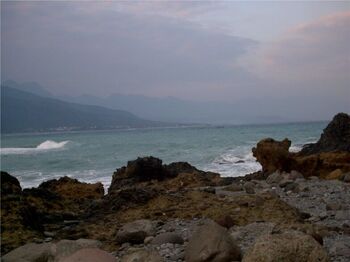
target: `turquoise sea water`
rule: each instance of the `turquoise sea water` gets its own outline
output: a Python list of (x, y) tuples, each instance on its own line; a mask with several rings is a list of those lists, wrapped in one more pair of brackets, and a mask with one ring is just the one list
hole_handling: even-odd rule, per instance
[[(175, 128), (132, 130), (45, 134), (31, 134), (1, 135), (1, 169), (17, 177), (20, 181), (23, 187), (30, 187), (39, 185), (43, 181), (66, 175), (87, 182), (101, 181), (107, 188), (114, 170), (126, 164), (128, 160), (132, 160), (138, 157), (151, 155), (162, 159), (165, 164), (176, 161), (186, 161), (200, 169), (217, 172), (225, 176), (239, 176), (259, 170), (260, 166), (251, 155), (251, 148), (262, 138), (269, 137), (280, 139), (287, 137), (292, 140), (291, 150), (299, 150), (303, 144), (317, 141), (327, 122), (317, 122), (313, 123), (306, 123), (263, 125)], [(235, 163), (242, 159), (244, 163)]]

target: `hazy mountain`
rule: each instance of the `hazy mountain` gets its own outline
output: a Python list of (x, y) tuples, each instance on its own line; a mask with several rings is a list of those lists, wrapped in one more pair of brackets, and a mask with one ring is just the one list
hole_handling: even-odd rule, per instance
[(48, 97), (53, 97), (54, 95), (47, 90), (38, 83), (36, 82), (29, 82), (19, 83), (12, 80), (6, 80), (1, 83), (2, 86), (5, 86), (14, 88), (31, 93), (41, 96)]
[[(147, 119), (179, 123), (198, 123), (221, 124), (235, 124), (258, 123), (273, 123), (293, 121), (295, 119), (289, 118), (281, 117), (272, 112), (264, 115), (251, 109), (251, 103), (259, 104), (259, 101), (242, 101), (234, 103), (220, 102), (215, 101), (209, 102), (203, 102), (186, 100), (172, 97), (150, 97), (139, 95), (134, 95), (114, 94), (107, 97), (100, 97), (88, 95), (76, 96), (78, 97), (67, 96), (59, 97), (62, 99), (68, 101), (85, 104), (103, 105), (110, 108), (121, 109), (128, 111)], [(261, 105), (266, 108), (266, 105)]]
[(65, 102), (58, 99), (40, 96), (11, 87), (1, 86), (1, 132), (7, 133), (12, 132), (24, 132), (62, 130), (109, 129), (132, 127), (141, 127), (160, 126), (165, 124), (158, 122), (145, 120), (125, 111), (110, 109), (104, 107), (93, 105), (83, 105), (75, 103)]

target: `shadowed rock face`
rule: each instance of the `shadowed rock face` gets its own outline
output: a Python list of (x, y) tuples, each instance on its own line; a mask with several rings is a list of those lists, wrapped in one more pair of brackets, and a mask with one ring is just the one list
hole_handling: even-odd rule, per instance
[(300, 153), (292, 153), (288, 151), (291, 144), (291, 140), (285, 139), (282, 141), (277, 141), (271, 138), (264, 139), (258, 142), (257, 146), (252, 149), (253, 153), (257, 160), (262, 166), (262, 175), (271, 174), (276, 171), (287, 172), (294, 170), (298, 171), (304, 175), (304, 177), (316, 176), (333, 179), (328, 175), (336, 170), (340, 175), (333, 178), (337, 178), (350, 171), (350, 116), (343, 113), (338, 113), (333, 119), (324, 131), (317, 143), (307, 145)]
[(350, 115), (343, 113), (338, 113), (333, 119), (324, 130), (323, 133), (317, 143), (307, 145), (302, 149), (301, 154), (303, 155), (307, 155), (324, 152), (336, 151), (346, 151), (350, 152)]
[(57, 180), (51, 180), (43, 183), (37, 188), (21, 189), (19, 182), (16, 178), (10, 175), (5, 172), (1, 172), (1, 236), (2, 242), (1, 249), (2, 253), (6, 253), (13, 248), (25, 243), (30, 239), (42, 237), (44, 229), (44, 224), (51, 223), (54, 225), (61, 223), (65, 220), (71, 220), (78, 219), (85, 211), (91, 200), (97, 200), (103, 197), (104, 193), (103, 185), (100, 183), (92, 184), (82, 183), (74, 179), (64, 177)]

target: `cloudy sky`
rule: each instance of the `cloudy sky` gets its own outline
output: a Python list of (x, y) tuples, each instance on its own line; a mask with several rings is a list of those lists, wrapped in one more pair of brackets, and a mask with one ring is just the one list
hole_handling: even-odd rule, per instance
[(315, 111), (349, 111), (350, 89), (350, 1), (240, 2), (207, 2), (171, 1), (134, 2), (36, 1), (1, 1), (1, 68), (2, 80), (11, 79), (19, 82), (36, 81), (53, 93), (74, 95), (87, 94), (105, 96), (115, 93), (155, 96), (170, 96), (200, 101), (214, 100), (231, 102), (264, 100), (268, 102), (292, 100), (286, 111), (293, 110), (292, 106), (299, 101), (306, 104)]

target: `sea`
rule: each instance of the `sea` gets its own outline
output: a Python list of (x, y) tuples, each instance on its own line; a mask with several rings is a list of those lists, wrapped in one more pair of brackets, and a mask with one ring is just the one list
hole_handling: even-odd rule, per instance
[(23, 188), (35, 187), (44, 181), (65, 176), (72, 177), (84, 182), (102, 182), (107, 189), (110, 184), (113, 172), (118, 168), (126, 165), (128, 161), (144, 156), (152, 156), (162, 159), (165, 164), (180, 161), (185, 161), (202, 170), (216, 172), (226, 177), (240, 176), (260, 170), (261, 166), (252, 155), (252, 149), (260, 139), (270, 137), (278, 140), (288, 138), (293, 142), (290, 151), (297, 152), (305, 144), (317, 141), (328, 122), (311, 122), (307, 123), (271, 124), (262, 125), (218, 126), (192, 126), (175, 128), (133, 129), (106, 131), (91, 131), (56, 133), (9, 134), (1, 136), (1, 170), (5, 171), (18, 178)]

